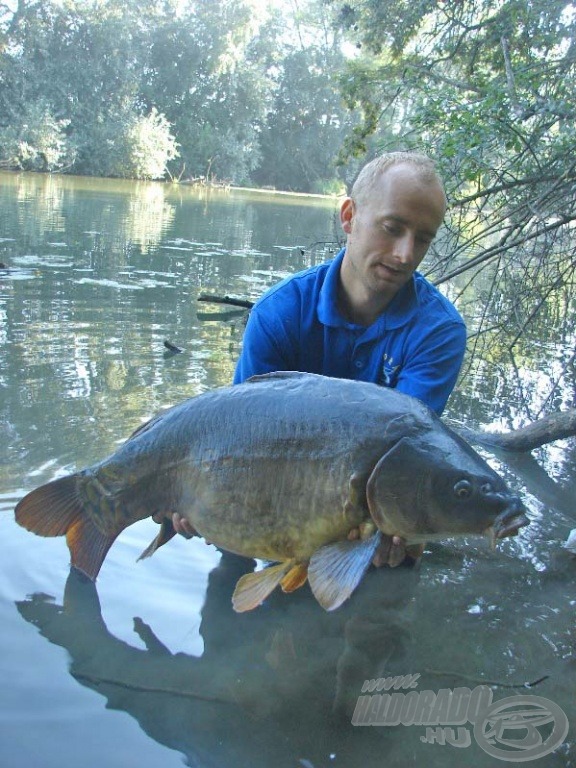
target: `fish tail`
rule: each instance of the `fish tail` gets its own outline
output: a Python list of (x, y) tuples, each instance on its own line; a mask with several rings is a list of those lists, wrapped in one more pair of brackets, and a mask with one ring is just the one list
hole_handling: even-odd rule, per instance
[(238, 580), (232, 598), (233, 609), (237, 612), (243, 612), (251, 610), (259, 606), (278, 585), (294, 565), (294, 561), (287, 561), (277, 565), (268, 567), (256, 572), (246, 574)]
[(41, 536), (52, 537), (65, 535), (71, 555), (71, 564), (88, 576), (91, 580), (95, 580), (108, 551), (120, 531), (107, 535), (94, 524), (78, 494), (77, 474), (50, 482), (32, 491), (19, 502), (15, 509), (15, 518), (20, 525), (28, 530)]

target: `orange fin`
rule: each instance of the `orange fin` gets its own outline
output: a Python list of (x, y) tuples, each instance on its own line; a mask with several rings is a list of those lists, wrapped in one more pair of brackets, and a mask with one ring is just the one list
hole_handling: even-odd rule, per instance
[(25, 528), (39, 535), (48, 537), (65, 535), (71, 555), (71, 563), (91, 579), (95, 580), (107, 553), (120, 531), (107, 536), (97, 528), (85, 511), (77, 492), (77, 475), (72, 475), (51, 482), (32, 491), (17, 504), (15, 511), (16, 521)]
[(67, 531), (66, 538), (71, 555), (71, 564), (86, 575), (94, 582), (107, 554), (118, 534), (107, 536), (97, 528), (89, 517), (83, 515)]
[(138, 561), (152, 556), (157, 549), (172, 539), (177, 534), (170, 519), (166, 517), (162, 521), (160, 530), (155, 538), (139, 557)]
[(273, 566), (269, 567), (262, 570), (244, 575), (238, 581), (232, 597), (232, 604), (235, 611), (239, 612), (243, 612), (254, 609), (260, 605), (276, 587), (287, 573), (294, 565), (293, 561), (289, 561)]
[(83, 505), (77, 494), (77, 475), (72, 475), (48, 483), (30, 492), (18, 503), (15, 509), (15, 519), (24, 528), (39, 535), (48, 537), (65, 535), (69, 528), (83, 513)]
[(312, 555), (308, 568), (308, 578), (313, 593), (322, 607), (329, 611), (336, 609), (351, 595), (361, 580), (369, 566), (381, 539), (381, 535), (379, 531), (366, 540), (342, 541), (322, 547)]
[(282, 579), (280, 583), (282, 590), (286, 593), (290, 593), (303, 586), (307, 582), (308, 563), (300, 563), (293, 566), (290, 570)]

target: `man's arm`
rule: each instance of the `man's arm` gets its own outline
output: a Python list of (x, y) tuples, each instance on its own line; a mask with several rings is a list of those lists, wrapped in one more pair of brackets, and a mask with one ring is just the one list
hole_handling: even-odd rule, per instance
[(257, 305), (251, 312), (244, 332), (242, 350), (236, 368), (233, 383), (238, 384), (255, 375), (281, 370), (294, 370), (296, 364), (293, 358), (291, 342), (282, 323), (275, 318), (271, 313), (262, 311)]
[(437, 329), (427, 337), (419, 339), (417, 347), (412, 351), (406, 364), (400, 372), (395, 387), (399, 391), (410, 395), (426, 403), (439, 415), (443, 412), (449, 397), (456, 383), (463, 360), (466, 346), (466, 330), (464, 324), (453, 323)]

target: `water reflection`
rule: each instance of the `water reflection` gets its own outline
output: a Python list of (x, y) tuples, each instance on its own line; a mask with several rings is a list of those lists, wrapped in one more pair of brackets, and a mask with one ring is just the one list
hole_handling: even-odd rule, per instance
[[(492, 555), (438, 546), (425, 568), (426, 579), (418, 569), (372, 569), (351, 601), (331, 615), (321, 611), (306, 587), (291, 595), (275, 594), (258, 611), (236, 615), (229, 600), (237, 579), (253, 567), (253, 562), (225, 554), (209, 575), (199, 630), (205, 646), (201, 657), (170, 651), (155, 628), (135, 617), (133, 628), (144, 648), (114, 637), (104, 622), (96, 587), (75, 571), (70, 571), (62, 607), (42, 593), (17, 602), (18, 612), (51, 642), (68, 650), (71, 675), (82, 685), (107, 698), (107, 708), (128, 712), (152, 739), (186, 755), (187, 764), (198, 766), (368, 766), (421, 764), (435, 768), (463, 765), (460, 750), (422, 743), (423, 727), (365, 728), (351, 726), (351, 716), (365, 679), (420, 673), (419, 691), (494, 683), (495, 700), (524, 690), (522, 682), (548, 676), (537, 694), (551, 696), (573, 718), (573, 689), (576, 672), (571, 656), (570, 621), (566, 620), (566, 636), (544, 629), (540, 641), (530, 633), (555, 617), (548, 599), (561, 572), (552, 568), (545, 583)], [(496, 568), (505, 579), (510, 599), (516, 600), (529, 589), (518, 613), (510, 616), (510, 604), (500, 596), (502, 584), (492, 571)], [(472, 742), (466, 751), (467, 764), (489, 768), (494, 762)], [(570, 741), (558, 752), (540, 763), (548, 768), (570, 765)]]
[(210, 574), (200, 627), (205, 649), (200, 658), (170, 651), (144, 622), (134, 618), (134, 631), (145, 645), (145, 651), (117, 639), (106, 628), (95, 586), (72, 569), (67, 582), (63, 606), (58, 606), (41, 593), (16, 604), (21, 615), (53, 643), (66, 648), (71, 658), (70, 673), (79, 682), (106, 697), (108, 708), (126, 710), (154, 740), (185, 753), (188, 765), (215, 766), (295, 766), (302, 759), (315, 766), (347, 764), (345, 756), (355, 753), (354, 765), (381, 765), (381, 753), (373, 750), (399, 737), (389, 728), (378, 734), (362, 733), (349, 722), (364, 679), (401, 673), (410, 639), (410, 603), (419, 574), (414, 568), (368, 574), (359, 600), (330, 616), (320, 610), (308, 590), (273, 597), (262, 609), (251, 614), (235, 614), (229, 599), (237, 578), (253, 568), (251, 561), (226, 554)]

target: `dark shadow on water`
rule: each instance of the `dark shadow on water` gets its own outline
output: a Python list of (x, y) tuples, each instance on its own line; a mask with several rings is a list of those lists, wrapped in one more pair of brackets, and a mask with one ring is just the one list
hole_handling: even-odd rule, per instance
[(146, 646), (144, 651), (114, 637), (104, 623), (95, 585), (71, 569), (61, 607), (41, 593), (16, 604), (21, 615), (53, 643), (66, 648), (71, 658), (70, 673), (78, 682), (106, 697), (108, 708), (129, 712), (152, 739), (184, 754), (190, 766), (277, 766), (382, 765), (383, 757), (401, 734), (390, 728), (355, 728), (350, 721), (364, 679), (409, 673), (406, 651), (410, 643), (409, 605), (419, 577), (418, 568), (371, 570), (352, 601), (331, 615), (320, 608), (306, 587), (290, 595), (276, 594), (256, 611), (238, 615), (231, 609), (230, 596), (238, 577), (253, 568), (252, 561), (225, 554), (210, 575), (200, 628), (205, 649), (201, 658), (170, 652), (141, 619), (134, 619), (134, 630)]
[[(169, 652), (150, 626), (135, 617), (134, 631), (144, 647), (136, 647), (111, 635), (103, 619), (96, 586), (73, 570), (69, 575), (62, 607), (42, 593), (16, 604), (21, 616), (51, 642), (68, 650), (71, 674), (77, 682), (105, 697), (108, 708), (130, 714), (151, 739), (183, 754), (187, 765), (202, 768), (332, 768), (403, 768), (414, 765), (429, 768), (493, 768), (494, 760), (472, 739), (465, 750), (426, 741), (424, 726), (356, 727), (350, 722), (365, 679), (418, 675), (417, 692), (476, 686), (495, 679), (495, 699), (526, 692), (523, 681), (545, 681), (533, 692), (557, 702), (572, 720), (575, 665), (572, 656), (561, 649), (571, 643), (571, 630), (563, 634), (561, 615), (552, 626), (548, 612), (542, 637), (536, 628), (546, 605), (563, 604), (554, 596), (574, 586), (564, 566), (528, 577), (523, 562), (477, 550), (471, 579), (466, 580), (468, 554), (437, 545), (423, 568), (371, 569), (351, 599), (332, 614), (321, 610), (307, 586), (291, 594), (274, 593), (258, 610), (238, 615), (231, 609), (231, 592), (239, 577), (253, 568), (253, 561), (225, 554), (210, 574), (199, 627), (205, 646), (201, 657)], [(539, 768), (575, 768), (576, 758), (571, 740), (538, 761)]]

